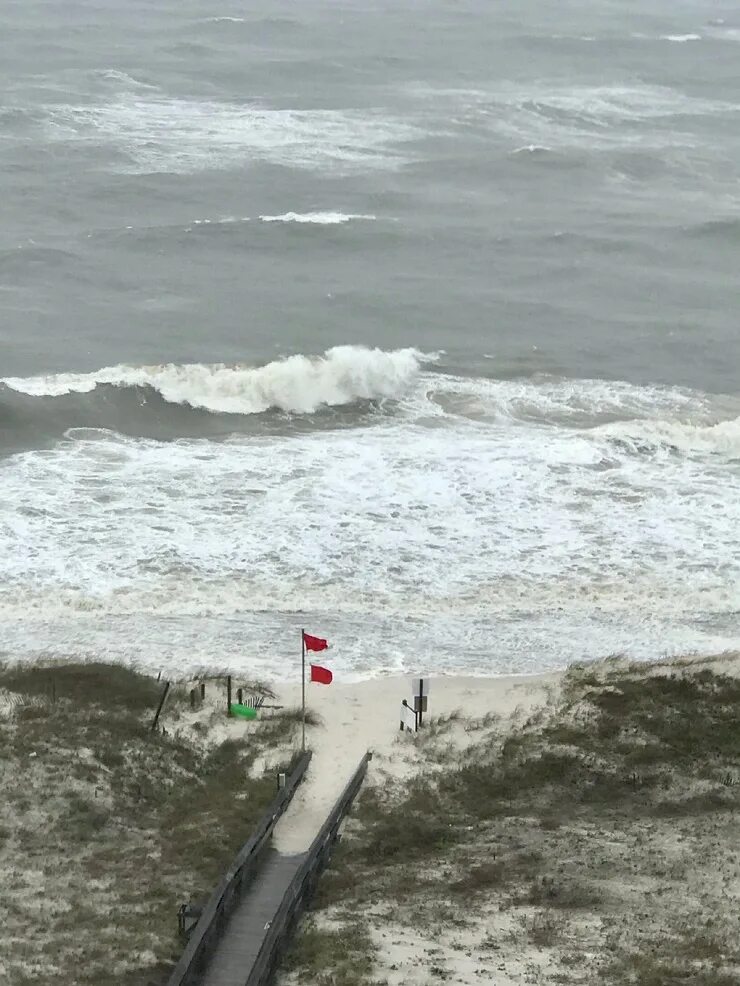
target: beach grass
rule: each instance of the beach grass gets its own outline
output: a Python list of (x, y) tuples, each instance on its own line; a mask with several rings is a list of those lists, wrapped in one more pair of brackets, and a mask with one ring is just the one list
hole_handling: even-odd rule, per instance
[(387, 776), (359, 798), (341, 844), (319, 885), (311, 927), (366, 914), (377, 929), (367, 944), (366, 959), (376, 961), (368, 975), (383, 977), (383, 951), (378, 952), (378, 934), (422, 929), (428, 941), (447, 941), (450, 953), (459, 934), (484, 975), (487, 951), (508, 955), (540, 983), (577, 984), (599, 981), (610, 986), (740, 986), (740, 855), (734, 850), (740, 833), (740, 732), (737, 722), (740, 680), (700, 662), (662, 663), (653, 667), (613, 661), (565, 673), (559, 695), (527, 717), (500, 728), (492, 721), (468, 727), (455, 716), (438, 719), (416, 745), (429, 765), (413, 779), (395, 783)]
[[(296, 736), (295, 717), (265, 717), (247, 732), (233, 737), (220, 705), (190, 712), (189, 687), (172, 688), (158, 730), (150, 729), (164, 684), (131, 668), (93, 663), (0, 668), (0, 780), (4, 792), (0, 809), (0, 870), (6, 890), (0, 898), (0, 918), (4, 931), (0, 954), (0, 980), (8, 986), (55, 981), (89, 986), (162, 986), (183, 945), (177, 934), (177, 909), (185, 900), (204, 901), (275, 793), (277, 770), (288, 768)], [(255, 768), (271, 752), (273, 764), (268, 773)], [(214, 723), (222, 730), (218, 740), (209, 739)]]

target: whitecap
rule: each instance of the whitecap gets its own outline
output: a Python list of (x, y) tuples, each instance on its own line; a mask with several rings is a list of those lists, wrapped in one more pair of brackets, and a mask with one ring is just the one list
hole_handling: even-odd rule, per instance
[(552, 150), (548, 146), (536, 144), (530, 144), (528, 145), (522, 146), (515, 149), (512, 154), (516, 155), (521, 154), (541, 154), (548, 153)]
[(356, 220), (371, 221), (376, 220), (376, 216), (367, 214), (347, 214), (335, 211), (304, 213), (289, 212), (281, 215), (263, 215), (259, 217), (261, 221), (269, 223), (273, 222), (323, 225), (342, 225)]
[(661, 35), (660, 39), (663, 40), (678, 43), (685, 43), (693, 41), (698, 41), (702, 40), (701, 35), (690, 33), (691, 34), (671, 35)]
[(383, 112), (324, 109), (303, 110), (270, 108), (238, 103), (171, 99), (124, 91), (108, 102), (98, 105), (53, 105), (48, 108), (47, 138), (54, 142), (93, 141), (110, 146), (129, 160), (125, 165), (116, 159), (115, 167), (130, 173), (192, 173), (209, 168), (228, 168), (262, 160), (285, 167), (313, 170), (395, 169), (406, 160), (403, 146), (420, 135), (418, 128)]
[(399, 397), (404, 393), (424, 362), (435, 359), (433, 354), (424, 354), (412, 348), (388, 351), (357, 346), (338, 346), (317, 357), (295, 355), (261, 366), (231, 366), (224, 364), (171, 364), (139, 367), (123, 365), (107, 367), (91, 373), (60, 373), (27, 378), (5, 378), (2, 382), (12, 389), (33, 396), (58, 396), (69, 393), (89, 393), (101, 384), (122, 387), (153, 387), (167, 402), (188, 405), (218, 413), (255, 414), (273, 408), (299, 413), (311, 412), (324, 405), (339, 406), (359, 400)]

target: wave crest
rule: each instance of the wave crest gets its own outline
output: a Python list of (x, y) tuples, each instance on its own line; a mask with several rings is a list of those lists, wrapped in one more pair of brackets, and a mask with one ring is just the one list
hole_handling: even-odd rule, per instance
[(707, 424), (666, 420), (658, 420), (646, 422), (631, 422), (607, 425), (602, 430), (613, 438), (627, 443), (639, 451), (643, 451), (655, 445), (669, 448), (688, 456), (697, 455), (719, 455), (737, 459), (740, 455), (740, 416), (732, 419)]
[(290, 212), (280, 215), (260, 215), (260, 221), (267, 223), (287, 223), (329, 225), (341, 225), (356, 220), (374, 221), (377, 216), (368, 214), (347, 214), (335, 211), (326, 211), (322, 212), (302, 213)]
[(6, 378), (3, 383), (17, 392), (39, 397), (91, 392), (101, 385), (120, 387), (152, 387), (169, 403), (184, 404), (214, 412), (230, 414), (256, 414), (271, 409), (300, 413), (313, 412), (323, 405), (336, 406), (350, 404), (356, 401), (400, 397), (405, 392), (425, 361), (433, 360), (435, 356), (410, 348), (391, 351), (354, 346), (338, 346), (319, 357), (295, 355), (258, 367), (206, 364), (166, 365), (138, 367), (122, 365), (104, 368), (89, 374), (66, 373), (28, 378)]

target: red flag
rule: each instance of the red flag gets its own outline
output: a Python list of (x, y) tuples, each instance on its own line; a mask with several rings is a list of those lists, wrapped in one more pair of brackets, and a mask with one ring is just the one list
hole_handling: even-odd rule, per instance
[(311, 673), (309, 681), (327, 685), (331, 684), (334, 676), (330, 670), (320, 666), (311, 664), (310, 669)]
[(304, 632), (303, 635), (304, 644), (307, 650), (311, 651), (318, 652), (328, 649), (328, 643), (326, 639), (313, 636)]

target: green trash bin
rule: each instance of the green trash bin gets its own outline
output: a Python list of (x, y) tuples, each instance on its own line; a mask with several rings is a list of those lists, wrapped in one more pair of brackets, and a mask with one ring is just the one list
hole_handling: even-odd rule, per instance
[(235, 703), (236, 704), (231, 704), (230, 709), (232, 716), (244, 718), (250, 720), (255, 720), (257, 717), (257, 711), (255, 708)]

